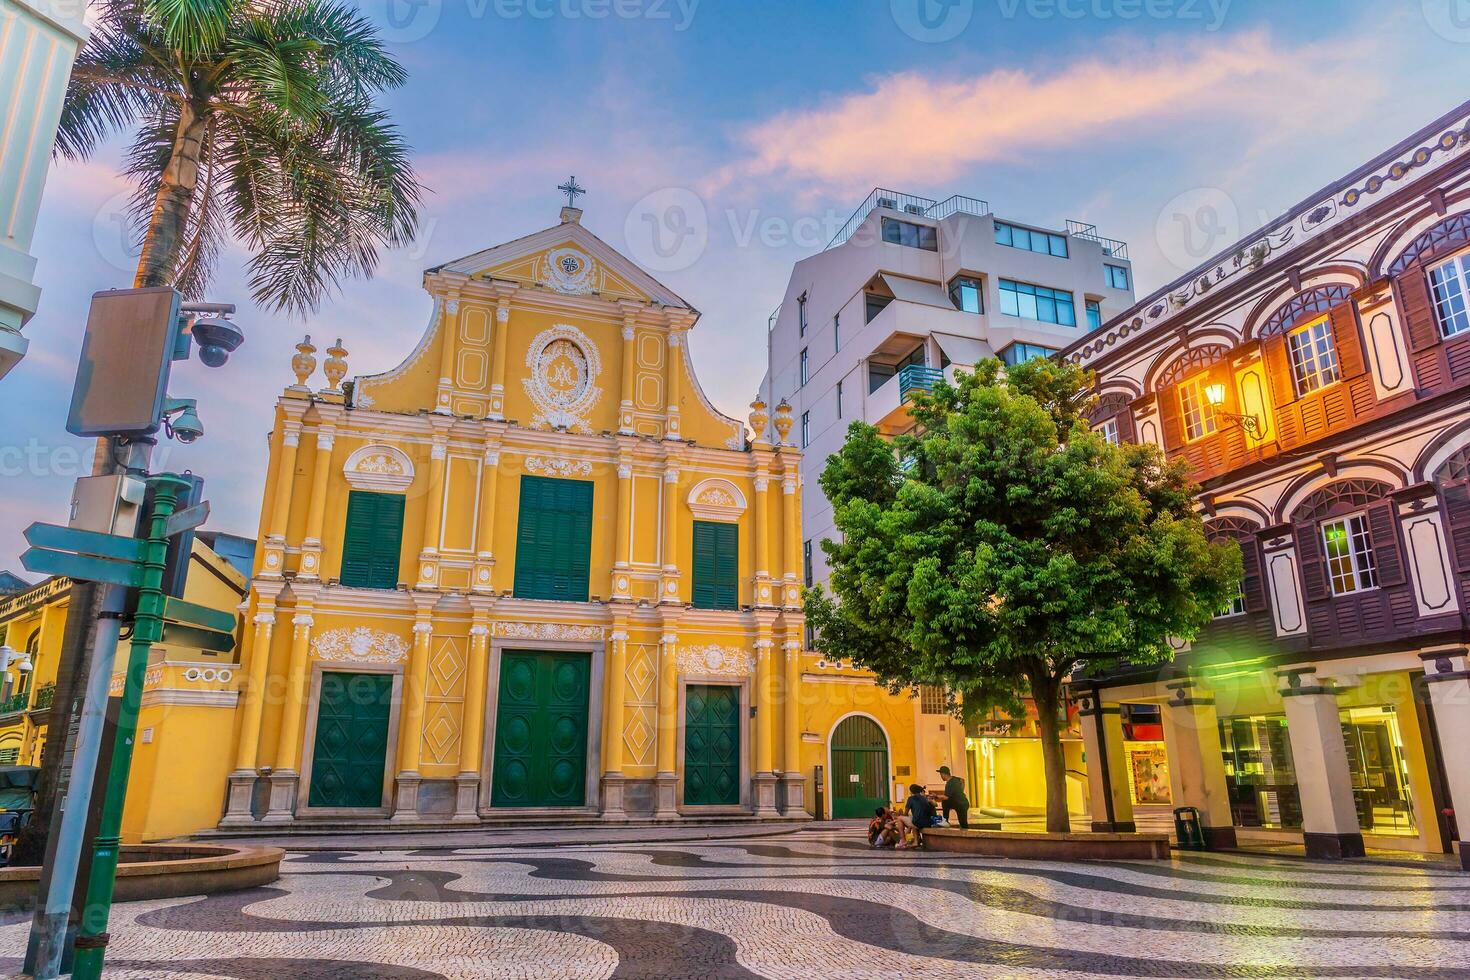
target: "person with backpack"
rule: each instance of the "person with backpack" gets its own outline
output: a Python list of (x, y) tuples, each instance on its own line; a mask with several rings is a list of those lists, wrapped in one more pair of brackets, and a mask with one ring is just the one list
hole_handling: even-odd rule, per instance
[(941, 767), (937, 771), (945, 779), (943, 809), (943, 816), (948, 822), (951, 811), (956, 812), (959, 828), (968, 829), (967, 815), (969, 807), (969, 802), (965, 793), (964, 781), (960, 777), (952, 775), (950, 768), (946, 765)]

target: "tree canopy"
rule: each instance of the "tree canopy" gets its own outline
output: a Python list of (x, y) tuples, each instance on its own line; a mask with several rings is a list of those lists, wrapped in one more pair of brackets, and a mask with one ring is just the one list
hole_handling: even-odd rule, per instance
[(1173, 655), (1171, 640), (1191, 640), (1235, 594), (1242, 570), (1238, 546), (1208, 541), (1183, 463), (1170, 462), (1152, 445), (1114, 445), (1090, 429), (1084, 418), (1092, 403), (1093, 377), (1072, 363), (1038, 359), (1006, 369), (994, 359), (914, 397), (910, 407), (914, 428), (890, 441), (868, 424), (855, 421), (841, 450), (829, 458), (819, 483), (833, 505), (839, 540), (821, 542), (831, 567), (830, 588), (810, 590), (806, 606), (820, 652), (860, 663), (893, 688), (935, 683), (958, 693), (972, 710), (997, 705), (1013, 710), (1022, 695), (1035, 700), (1047, 772), (1049, 830), (1067, 830), (1064, 772), (1059, 742), (1062, 681), (1078, 669), (1168, 661)]

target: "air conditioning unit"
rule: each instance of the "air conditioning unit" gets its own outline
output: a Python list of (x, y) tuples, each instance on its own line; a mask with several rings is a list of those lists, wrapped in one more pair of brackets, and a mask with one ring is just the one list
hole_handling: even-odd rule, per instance
[(904, 206), (904, 211), (908, 213), (921, 216), (925, 214), (926, 210), (923, 206), (914, 204), (909, 204)]
[(877, 198), (877, 208), (884, 208), (894, 210), (898, 209), (897, 201), (895, 199), (884, 197)]

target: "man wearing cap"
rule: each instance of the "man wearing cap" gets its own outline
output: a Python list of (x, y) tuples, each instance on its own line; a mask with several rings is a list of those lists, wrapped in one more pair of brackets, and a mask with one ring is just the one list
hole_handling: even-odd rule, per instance
[(967, 818), (969, 802), (965, 794), (964, 783), (962, 779), (952, 774), (948, 766), (943, 766), (938, 769), (938, 773), (945, 779), (943, 810), (944, 817), (948, 822), (951, 810), (956, 811), (959, 828), (968, 830), (968, 822)]

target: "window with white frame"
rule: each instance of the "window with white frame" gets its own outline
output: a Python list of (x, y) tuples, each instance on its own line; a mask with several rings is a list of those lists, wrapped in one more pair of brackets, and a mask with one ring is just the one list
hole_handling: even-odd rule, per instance
[(1343, 595), (1377, 587), (1376, 563), (1367, 518), (1362, 514), (1355, 514), (1322, 523), (1322, 538), (1329, 577), (1334, 595)]
[(1192, 441), (1213, 433), (1217, 430), (1218, 425), (1214, 407), (1206, 397), (1205, 390), (1209, 381), (1209, 374), (1203, 374), (1193, 379), (1182, 383), (1179, 388), (1180, 403), (1186, 438)]
[(1470, 252), (1465, 252), (1431, 269), (1429, 275), (1437, 317), (1441, 334), (1446, 338), (1470, 330), (1470, 312), (1467, 308), (1470, 299)]
[(1224, 608), (1215, 615), (1216, 619), (1240, 615), (1246, 612), (1242, 581), (1237, 580), (1235, 593)]
[(1339, 380), (1339, 367), (1330, 320), (1324, 318), (1294, 331), (1287, 336), (1287, 347), (1292, 374), (1297, 395), (1302, 396)]
[(1096, 431), (1109, 443), (1116, 445), (1120, 444), (1120, 437), (1118, 423), (1116, 417), (1112, 417), (1107, 419), (1097, 426)]

